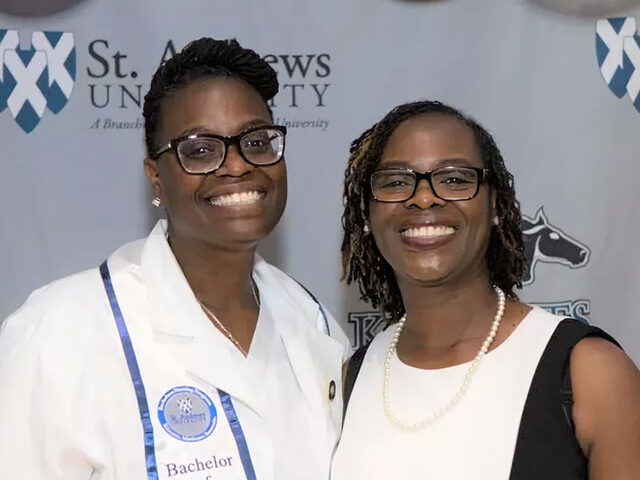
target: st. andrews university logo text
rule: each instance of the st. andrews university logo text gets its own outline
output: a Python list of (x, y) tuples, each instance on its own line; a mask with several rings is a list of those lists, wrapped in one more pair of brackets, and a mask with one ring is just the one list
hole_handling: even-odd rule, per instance
[(612, 92), (619, 98), (627, 95), (639, 113), (640, 111), (640, 36), (637, 32), (635, 19), (631, 17), (618, 17), (598, 20), (596, 26), (596, 51), (598, 63), (604, 79)]
[(19, 126), (28, 133), (34, 130), (42, 118), (47, 108), (55, 114), (59, 113), (66, 105), (70, 97), (76, 77), (76, 54), (73, 34), (65, 32), (37, 31), (32, 34), (31, 45), (29, 49), (21, 49), (18, 31), (0, 29), (0, 113), (7, 108)]

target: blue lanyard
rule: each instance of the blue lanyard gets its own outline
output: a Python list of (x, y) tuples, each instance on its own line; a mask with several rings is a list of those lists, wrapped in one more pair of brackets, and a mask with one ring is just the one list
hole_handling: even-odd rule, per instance
[[(136, 395), (144, 435), (145, 455), (147, 475), (147, 480), (159, 480), (155, 451), (154, 433), (144, 385), (129, 333), (120, 308), (113, 286), (109, 269), (105, 260), (99, 267), (100, 272), (115, 321)], [(222, 406), (230, 426), (241, 460), (247, 480), (253, 480), (257, 479), (246, 440), (230, 396), (224, 391), (217, 389)]]
[(223, 409), (227, 418), (235, 440), (240, 456), (247, 480), (256, 480), (256, 476), (247, 443), (230, 396), (225, 392), (219, 389), (218, 390)]
[(126, 360), (135, 391), (144, 435), (145, 455), (147, 475), (147, 480), (159, 480), (155, 452), (154, 433), (145, 390), (140, 371), (129, 333), (120, 308), (113, 286), (109, 270), (106, 261), (100, 265), (100, 272), (115, 321), (124, 352)]

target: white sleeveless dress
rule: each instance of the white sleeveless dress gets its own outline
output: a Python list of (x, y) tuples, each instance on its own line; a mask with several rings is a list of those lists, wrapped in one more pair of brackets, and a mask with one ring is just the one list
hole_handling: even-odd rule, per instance
[[(500, 480), (509, 478), (521, 417), (532, 380), (539, 361), (550, 338), (562, 318), (535, 306), (507, 339), (484, 357), (472, 379), (469, 388), (459, 403), (437, 422), (417, 432), (405, 432), (387, 420), (383, 409), (382, 392), (384, 360), (395, 329), (391, 327), (377, 335), (368, 349), (351, 396), (341, 439), (333, 460), (331, 480)], [(405, 421), (415, 421), (431, 415), (447, 403), (456, 394), (470, 363), (434, 370), (415, 368), (402, 363), (395, 354), (391, 364), (391, 403), (394, 413)]]

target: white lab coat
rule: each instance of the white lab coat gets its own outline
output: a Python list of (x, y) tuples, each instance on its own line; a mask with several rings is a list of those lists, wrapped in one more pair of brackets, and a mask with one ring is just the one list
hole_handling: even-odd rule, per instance
[[(253, 274), (260, 293), (261, 311), (249, 356), (245, 359), (203, 314), (165, 239), (166, 225), (162, 220), (147, 238), (124, 246), (107, 259), (113, 284), (142, 378), (153, 431), (153, 449), (159, 479), (198, 480), (247, 479), (240, 447), (226, 417), (219, 390), (229, 393), (244, 435), (257, 480), (328, 479), (331, 458), (340, 435), (342, 413), (341, 366), (347, 355), (348, 341), (333, 317), (323, 316), (319, 306), (298, 283), (257, 256)], [(33, 480), (141, 480), (149, 478), (139, 403), (112, 312), (98, 268), (53, 283), (33, 293), (24, 305), (3, 322), (0, 332), (0, 479)], [(173, 436), (162, 426), (158, 412), (160, 401), (173, 387), (193, 386), (214, 404), (216, 414), (213, 431), (199, 441), (185, 441)], [(336, 388), (333, 400), (329, 394), (331, 381)]]

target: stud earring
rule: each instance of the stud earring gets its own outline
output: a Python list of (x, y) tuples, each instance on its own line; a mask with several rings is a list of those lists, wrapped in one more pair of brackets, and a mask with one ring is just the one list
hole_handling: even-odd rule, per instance
[(365, 223), (364, 228), (363, 226), (363, 230), (365, 234), (369, 234), (370, 233), (370, 229), (368, 225), (368, 224)]
[(493, 224), (497, 226), (498, 224), (499, 226), (499, 220), (498, 216), (494, 216), (493, 220)]
[(157, 208), (158, 207), (161, 205), (161, 199), (159, 197), (155, 197), (151, 202), (153, 206)]

